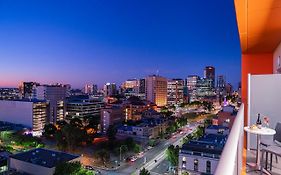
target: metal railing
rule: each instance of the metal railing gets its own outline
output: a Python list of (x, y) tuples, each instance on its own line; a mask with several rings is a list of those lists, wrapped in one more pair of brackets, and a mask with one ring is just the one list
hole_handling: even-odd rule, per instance
[(240, 175), (242, 171), (243, 151), (244, 132), (243, 127), (244, 129), (244, 106), (242, 103), (239, 110), (234, 122), (230, 133), (228, 137), (228, 139), (224, 147), (219, 163), (215, 172), (215, 175)]

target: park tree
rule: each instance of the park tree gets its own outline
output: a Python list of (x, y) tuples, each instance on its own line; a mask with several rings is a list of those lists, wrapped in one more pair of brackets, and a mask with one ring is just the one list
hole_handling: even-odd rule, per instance
[(178, 146), (176, 147), (172, 145), (171, 146), (170, 145), (166, 151), (166, 156), (167, 160), (171, 163), (172, 166), (177, 166), (178, 164), (179, 148)]
[(150, 172), (144, 168), (142, 170), (141, 168), (139, 175), (150, 175)]
[(57, 129), (55, 125), (51, 124), (47, 124), (44, 126), (44, 130), (43, 135), (48, 138), (53, 138), (55, 135), (57, 131)]

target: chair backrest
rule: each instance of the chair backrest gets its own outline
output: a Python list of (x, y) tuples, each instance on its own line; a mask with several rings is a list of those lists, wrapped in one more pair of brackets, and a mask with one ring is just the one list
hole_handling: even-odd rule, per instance
[(276, 125), (275, 129), (276, 133), (273, 138), (275, 140), (279, 142), (281, 142), (281, 123), (278, 122)]

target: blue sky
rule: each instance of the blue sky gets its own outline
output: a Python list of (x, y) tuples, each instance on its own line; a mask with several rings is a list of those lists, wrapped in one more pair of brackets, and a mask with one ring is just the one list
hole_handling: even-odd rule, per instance
[(101, 85), (106, 82), (114, 82), (119, 83), (129, 78), (140, 78), (150, 74), (154, 74), (159, 70), (160, 74), (169, 78), (184, 78), (190, 74), (203, 75), (203, 70), (206, 65), (212, 65), (216, 67), (216, 74), (223, 74), (229, 82), (236, 86), (240, 80), (240, 48), (233, 0), (215, 0), (211, 1), (201, 0), (188, 0), (166, 1), (160, 0), (115, 0), (103, 1), (99, 0), (79, 1), (27, 1), (17, 0), (19, 1), (0, 1), (0, 59), (1, 63), (0, 76), (0, 86), (16, 86), (21, 81), (37, 81), (43, 83), (51, 83), (55, 82), (70, 83), (74, 87), (81, 87), (86, 83), (95, 83)]

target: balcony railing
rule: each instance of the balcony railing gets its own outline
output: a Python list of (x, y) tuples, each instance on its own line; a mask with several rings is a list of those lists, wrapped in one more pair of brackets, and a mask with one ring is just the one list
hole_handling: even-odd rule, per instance
[(242, 171), (243, 151), (244, 130), (243, 132), (244, 124), (244, 105), (242, 104), (236, 117), (230, 133), (227, 141), (225, 145), (218, 165), (216, 170), (215, 175), (240, 175)]

